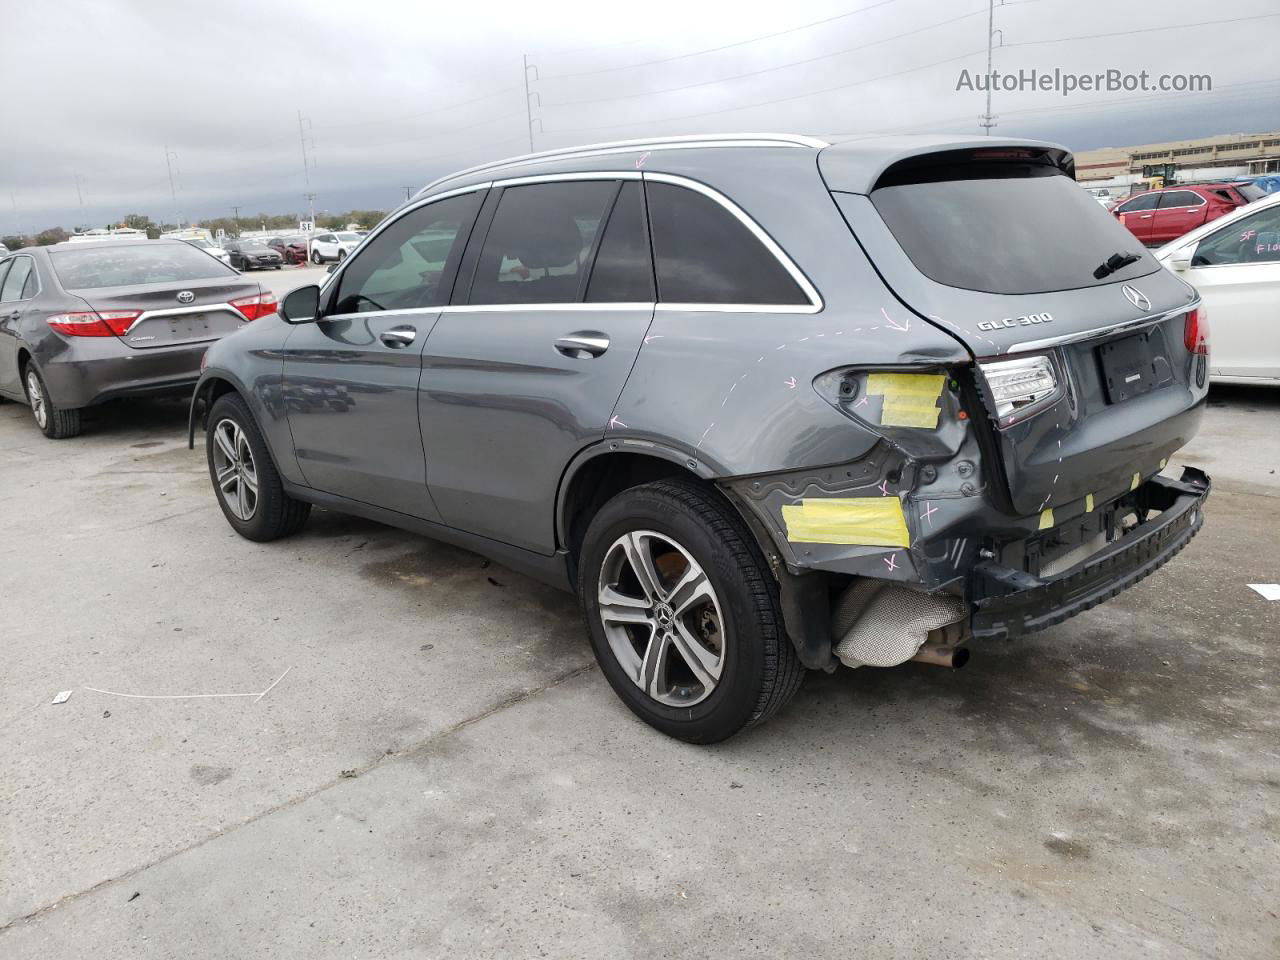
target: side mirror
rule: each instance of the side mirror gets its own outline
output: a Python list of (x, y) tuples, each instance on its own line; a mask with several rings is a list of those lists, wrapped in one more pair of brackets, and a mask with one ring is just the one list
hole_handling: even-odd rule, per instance
[(1175, 272), (1184, 272), (1190, 269), (1194, 251), (1194, 247), (1187, 247), (1177, 251), (1167, 260), (1168, 268)]
[(294, 290), (285, 297), (278, 310), (280, 317), (290, 324), (298, 324), (316, 321), (319, 310), (319, 302), (320, 288), (316, 285), (307, 285)]

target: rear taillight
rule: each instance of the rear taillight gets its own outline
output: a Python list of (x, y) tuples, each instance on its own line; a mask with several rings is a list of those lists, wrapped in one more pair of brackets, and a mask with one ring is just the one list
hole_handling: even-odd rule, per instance
[(1008, 426), (1042, 410), (1059, 396), (1058, 377), (1053, 363), (1047, 355), (1023, 357), (1007, 361), (981, 362), (979, 366), (985, 379), (1001, 426)]
[(231, 305), (244, 315), (247, 321), (251, 321), (277, 312), (278, 304), (276, 297), (269, 291), (262, 294), (230, 301)]
[(1184, 320), (1184, 343), (1186, 348), (1191, 354), (1207, 355), (1209, 351), (1209, 331), (1206, 308), (1202, 304), (1187, 313)]
[(59, 314), (51, 316), (45, 321), (51, 329), (68, 336), (93, 337), (123, 336), (142, 313), (138, 311), (118, 311), (100, 312), (88, 311)]

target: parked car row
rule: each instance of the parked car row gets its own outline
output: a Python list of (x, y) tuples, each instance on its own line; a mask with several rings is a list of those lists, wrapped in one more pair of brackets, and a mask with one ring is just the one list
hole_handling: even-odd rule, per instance
[(1250, 183), (1216, 183), (1170, 187), (1137, 193), (1113, 207), (1112, 213), (1130, 232), (1147, 246), (1159, 246), (1177, 238), (1240, 207), (1266, 196), (1264, 191)]

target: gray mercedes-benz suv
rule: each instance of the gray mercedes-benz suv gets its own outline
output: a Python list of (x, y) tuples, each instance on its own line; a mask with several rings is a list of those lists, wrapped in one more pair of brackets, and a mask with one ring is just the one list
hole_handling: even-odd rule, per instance
[(1190, 467), (1177, 480), (1159, 476), (1169, 457), (1196, 433), (1207, 389), (1207, 325), (1195, 291), (1161, 267), (1074, 182), (1071, 154), (1054, 144), (991, 138), (880, 138), (834, 144), (799, 136), (741, 136), (607, 144), (535, 155), (474, 168), (433, 183), (385, 220), (321, 286), (294, 290), (279, 312), (213, 345), (192, 406), (192, 434), (203, 410), (210, 475), (225, 517), (246, 538), (266, 541), (297, 530), (313, 504), (354, 513), (463, 545), (578, 594), (598, 662), (615, 691), (644, 720), (677, 738), (710, 743), (771, 715), (795, 692), (806, 669), (964, 661), (966, 641), (1018, 636), (1055, 624), (1124, 590), (1172, 557), (1200, 528), (1209, 479)]

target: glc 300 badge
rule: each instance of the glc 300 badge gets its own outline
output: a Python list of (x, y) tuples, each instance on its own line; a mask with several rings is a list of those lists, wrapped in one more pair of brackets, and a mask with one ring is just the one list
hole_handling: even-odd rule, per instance
[(1021, 326), (1027, 326), (1052, 322), (1052, 316), (1048, 313), (1037, 313), (1013, 318), (1006, 318), (996, 321), (983, 321), (978, 324), (978, 330), (990, 331)]

